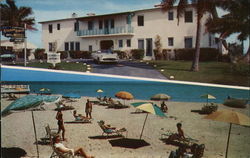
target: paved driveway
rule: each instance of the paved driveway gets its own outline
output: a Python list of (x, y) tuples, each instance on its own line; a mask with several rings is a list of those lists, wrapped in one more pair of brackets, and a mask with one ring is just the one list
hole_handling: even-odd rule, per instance
[(91, 64), (93, 69), (92, 70), (93, 73), (95, 73), (111, 74), (118, 75), (130, 76), (141, 77), (151, 78), (162, 79), (168, 79), (159, 72), (151, 67), (151, 66), (144, 63), (138, 63), (127, 61), (121, 61), (117, 64), (110, 64), (112, 63), (106, 64), (97, 64), (91, 61), (89, 61), (88, 64)]

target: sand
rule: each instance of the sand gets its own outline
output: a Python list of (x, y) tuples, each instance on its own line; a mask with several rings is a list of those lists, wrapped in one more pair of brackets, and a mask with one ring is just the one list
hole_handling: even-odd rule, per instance
[[(125, 127), (128, 131), (127, 138), (135, 139), (139, 139), (146, 113), (134, 114), (136, 110), (134, 107), (123, 109), (108, 109), (106, 106), (94, 105), (92, 115), (94, 119), (91, 124), (65, 124), (67, 141), (62, 143), (71, 148), (79, 147), (83, 147), (87, 153), (93, 155), (97, 158), (167, 158), (172, 150), (178, 149), (177, 146), (166, 144), (160, 140), (161, 134), (168, 130), (176, 133), (176, 123), (181, 122), (186, 135), (198, 140), (198, 144), (205, 144), (204, 158), (220, 158), (225, 157), (226, 146), (229, 127), (228, 123), (212, 121), (203, 119), (204, 116), (190, 111), (193, 110), (200, 110), (204, 103), (182, 102), (172, 102), (167, 102), (169, 111), (167, 116), (174, 116), (178, 118), (162, 118), (152, 114), (148, 115), (142, 138), (145, 141), (151, 145), (135, 149), (112, 146), (109, 141), (121, 138), (107, 138), (101, 137), (102, 131), (96, 122), (103, 119), (108, 123), (119, 128)], [(35, 157), (37, 154), (36, 150), (35, 139), (32, 121), (31, 111), (24, 111), (11, 114), (2, 118), (1, 123), (1, 142), (2, 148), (18, 147), (26, 151), (28, 157)], [(228, 157), (233, 158), (246, 158), (250, 156), (250, 128), (238, 125), (232, 125), (231, 136), (230, 140)], [(45, 111), (34, 111), (34, 115), (38, 141), (46, 135), (45, 127), (48, 123), (51, 128), (57, 128), (56, 113), (53, 109), (56, 108), (55, 104), (43, 105)], [(96, 100), (96, 98), (83, 97), (76, 102), (66, 104), (71, 105), (78, 109), (78, 113), (84, 114), (84, 109), (87, 98), (91, 100)], [(52, 148), (48, 145), (39, 145), (39, 154), (41, 158), (49, 158), (52, 152)], [(72, 110), (63, 111), (64, 121), (73, 121)], [(12, 102), (2, 98), (1, 101), (2, 110)], [(249, 106), (245, 109), (233, 109), (249, 116)], [(218, 109), (232, 109), (220, 104)], [(126, 101), (126, 104), (139, 101), (139, 100)]]

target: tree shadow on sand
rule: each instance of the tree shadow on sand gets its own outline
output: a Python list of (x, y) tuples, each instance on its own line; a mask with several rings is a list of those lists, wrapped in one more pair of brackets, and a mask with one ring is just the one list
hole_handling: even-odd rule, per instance
[(128, 148), (135, 149), (140, 148), (146, 146), (147, 146), (151, 145), (144, 140), (138, 139), (124, 138), (120, 138), (122, 139), (117, 139), (109, 140), (109, 142), (113, 147), (117, 147)]
[(19, 158), (25, 156), (26, 156), (27, 153), (24, 149), (16, 147), (12, 147), (8, 148), (4, 147), (1, 147), (1, 158)]

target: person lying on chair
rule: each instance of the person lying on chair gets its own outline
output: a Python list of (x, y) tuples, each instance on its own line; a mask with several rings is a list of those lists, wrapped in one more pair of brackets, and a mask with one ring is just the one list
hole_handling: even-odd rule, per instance
[(55, 148), (57, 151), (63, 153), (61, 154), (68, 153), (69, 153), (73, 155), (73, 156), (75, 155), (79, 155), (84, 157), (85, 158), (94, 158), (94, 156), (91, 156), (87, 155), (83, 149), (84, 148), (79, 148), (73, 149), (65, 147), (60, 141), (60, 136), (58, 135), (54, 137), (53, 138), (53, 144)]
[(112, 132), (121, 131), (126, 131), (126, 129), (124, 128), (118, 129), (117, 131), (116, 127), (113, 127), (109, 124), (105, 124), (105, 121), (101, 120), (100, 123), (101, 127), (104, 129), (108, 130), (108, 132)]
[(178, 133), (173, 134), (169, 136), (167, 140), (171, 141), (178, 140), (186, 140), (185, 135), (184, 137), (184, 132), (181, 127), (182, 127), (182, 124), (181, 123), (177, 123), (176, 127), (177, 125), (177, 129)]
[(79, 121), (88, 120), (90, 119), (80, 114), (77, 114), (77, 110), (74, 110), (73, 113), (73, 115), (75, 119), (75, 121)]

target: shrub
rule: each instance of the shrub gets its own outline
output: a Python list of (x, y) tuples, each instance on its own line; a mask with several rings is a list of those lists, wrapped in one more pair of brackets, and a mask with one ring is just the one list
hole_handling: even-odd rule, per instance
[(37, 60), (43, 59), (47, 59), (47, 54), (45, 53), (45, 49), (36, 48), (38, 49), (35, 50), (34, 56), (35, 54), (35, 59), (39, 59)]
[(234, 64), (232, 70), (233, 68), (234, 73), (245, 76), (250, 76), (250, 71), (249, 64), (245, 63), (236, 63), (238, 64)]
[(118, 50), (115, 50), (113, 51), (115, 54), (116, 52), (120, 60), (121, 59), (125, 59), (126, 57), (126, 52)]
[[(212, 48), (200, 48), (200, 61), (217, 61), (219, 56), (219, 52), (218, 49)], [(195, 52), (195, 49), (193, 48), (189, 48), (187, 49), (176, 49), (175, 52), (175, 56), (176, 60), (193, 60)]]
[(69, 51), (70, 55), (71, 58), (76, 59), (82, 58), (85, 59), (90, 59), (91, 57), (91, 52), (89, 51)]
[(144, 55), (144, 50), (142, 49), (132, 49), (131, 52), (133, 59), (139, 60), (143, 59)]
[(66, 51), (59, 51), (56, 53), (62, 53), (60, 55), (60, 59), (64, 59), (68, 58), (68, 52)]
[(221, 55), (223, 54), (219, 54), (218, 59), (218, 61), (225, 62), (230, 62), (231, 60), (229, 55), (227, 54)]

